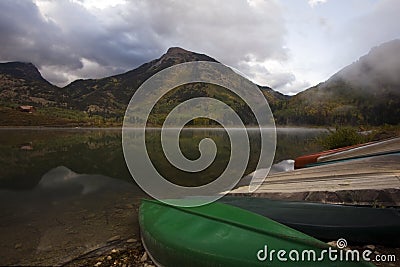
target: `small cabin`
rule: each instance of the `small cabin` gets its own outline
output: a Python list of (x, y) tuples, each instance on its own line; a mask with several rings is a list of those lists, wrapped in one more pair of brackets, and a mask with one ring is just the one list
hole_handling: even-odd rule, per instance
[(19, 106), (19, 110), (22, 112), (26, 112), (31, 113), (35, 111), (35, 108), (33, 106), (27, 105), (22, 105), (24, 106)]

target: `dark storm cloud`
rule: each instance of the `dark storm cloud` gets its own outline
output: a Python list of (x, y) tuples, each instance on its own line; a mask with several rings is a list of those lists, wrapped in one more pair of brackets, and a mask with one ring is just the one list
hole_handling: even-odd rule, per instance
[(51, 21), (47, 21), (41, 15), (36, 5), (28, 1), (20, 1), (22, 0), (10, 1), (0, 1), (0, 34), (2, 37), (0, 56), (2, 60), (9, 60), (32, 61), (39, 65), (49, 65), (63, 63), (76, 67), (80, 67), (79, 61), (63, 44), (58, 27)]
[(26, 0), (1, 0), (0, 5), (0, 33), (2, 37), (1, 61), (30, 61), (39, 67), (46, 78), (57, 84), (64, 84), (74, 78), (94, 78), (117, 73), (136, 67), (141, 64), (158, 57), (171, 46), (179, 46), (189, 50), (208, 54), (227, 64), (238, 67), (239, 62), (260, 61), (267, 59), (283, 60), (287, 58), (286, 52), (283, 48), (284, 24), (278, 5), (273, 1), (254, 0), (250, 2), (243, 0), (221, 4), (221, 1), (212, 0), (196, 1), (175, 1), (169, 0), (161, 1), (128, 1), (124, 4), (102, 9), (88, 9), (76, 2), (64, 0), (54, 1), (38, 0), (37, 4)]
[[(148, 44), (143, 35), (137, 40), (132, 40), (127, 32), (114, 31), (114, 27), (107, 28), (97, 17), (86, 10), (83, 6), (66, 1), (49, 2), (48, 14), (42, 14), (37, 6), (32, 2), (20, 0), (6, 0), (0, 2), (0, 34), (2, 38), (0, 57), (1, 61), (23, 61), (32, 62), (39, 67), (48, 79), (55, 83), (62, 84), (69, 80), (68, 74), (84, 77), (99, 77), (120, 72), (144, 62), (153, 57), (155, 53), (151, 51), (152, 43)], [(83, 59), (96, 63), (98, 68), (82, 69), (84, 65)]]
[(247, 1), (237, 1), (223, 5), (221, 1), (209, 0), (195, 2), (200, 4), (194, 4), (190, 1), (164, 1), (162, 6), (158, 1), (143, 1), (147, 4), (142, 8), (152, 11), (151, 27), (157, 35), (171, 45), (182, 43), (190, 49), (209, 53), (213, 56), (223, 58), (226, 64), (235, 64), (250, 57), (260, 60), (264, 60), (268, 58), (282, 59), (286, 58), (286, 52), (282, 49), (285, 30), (279, 7), (273, 1), (255, 1), (254, 6), (249, 5)]

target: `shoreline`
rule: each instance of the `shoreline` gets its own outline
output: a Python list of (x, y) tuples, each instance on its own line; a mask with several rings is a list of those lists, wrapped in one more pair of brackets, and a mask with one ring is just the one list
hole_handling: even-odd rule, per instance
[[(154, 267), (156, 266), (145, 250), (141, 242), (140, 241), (127, 245), (120, 242), (107, 247), (107, 249), (101, 248), (98, 249), (66, 262), (61, 265), (67, 267), (88, 266), (121, 266)], [(378, 262), (374, 261), (373, 264), (378, 267), (390, 267), (397, 266), (396, 264), (400, 256), (400, 248), (387, 247), (379, 245), (369, 244), (363, 244), (361, 245), (350, 245), (345, 249), (357, 250), (361, 252), (368, 250), (372, 251), (372, 255), (395, 255), (396, 261), (394, 262)], [(325, 242), (337, 248), (336, 241), (332, 241), (330, 242)]]
[[(0, 126), (0, 130), (121, 130), (123, 129), (122, 125), (121, 127), (69, 127), (59, 126), (61, 127), (55, 126)], [(241, 129), (243, 128), (233, 127), (226, 128), (218, 127), (187, 127), (182, 128), (172, 127), (146, 127), (146, 130), (176, 129), (191, 130), (214, 130), (235, 129)], [(291, 129), (320, 130), (325, 131), (328, 129), (325, 127), (318, 127), (296, 126), (278, 126), (274, 128), (277, 130)], [(251, 130), (259, 130), (259, 127), (247, 127), (244, 129)], [(143, 128), (137, 127), (130, 127), (126, 129), (140, 130)], [(266, 130), (269, 129), (275, 129), (273, 128), (261, 128)]]

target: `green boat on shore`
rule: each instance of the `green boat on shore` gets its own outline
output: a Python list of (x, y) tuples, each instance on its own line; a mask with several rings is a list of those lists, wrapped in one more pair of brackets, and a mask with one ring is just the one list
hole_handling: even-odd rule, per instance
[[(148, 200), (143, 200), (139, 212), (139, 219), (142, 241), (146, 250), (156, 265), (168, 267), (185, 266), (195, 267), (218, 266), (240, 267), (247, 266), (322, 266), (327, 267), (332, 266), (375, 266), (370, 263), (355, 260), (355, 255), (332, 247), (314, 238), (262, 216), (236, 207), (215, 202), (204, 206), (189, 208), (171, 206), (158, 201)], [(329, 257), (330, 253), (338, 258), (334, 261)]]

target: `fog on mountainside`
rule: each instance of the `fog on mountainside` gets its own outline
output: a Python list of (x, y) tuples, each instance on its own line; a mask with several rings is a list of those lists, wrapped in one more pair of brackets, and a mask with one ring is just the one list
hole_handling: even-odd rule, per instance
[[(99, 79), (77, 80), (62, 88), (52, 85), (44, 79), (34, 65), (20, 62), (0, 63), (0, 92), (1, 102), (0, 125), (70, 125), (121, 125), (127, 104), (139, 86), (147, 79), (159, 71), (176, 64), (194, 61), (217, 61), (209, 56), (188, 51), (174, 46), (160, 57), (128, 72)], [(266, 86), (260, 88), (270, 105), (278, 125), (335, 125), (339, 124), (352, 125), (368, 124), (375, 125), (400, 123), (400, 56), (400, 40), (393, 40), (371, 49), (369, 53), (341, 70), (326, 81), (308, 89), (292, 97), (285, 96)], [(251, 124), (255, 122), (242, 100), (231, 94), (225, 93), (225, 89), (203, 84), (191, 84), (180, 88), (162, 99), (152, 114), (150, 124), (154, 126), (159, 125), (166, 116), (169, 110), (192, 95), (214, 97), (231, 105), (235, 111), (240, 112), (244, 121)], [(30, 120), (15, 111), (19, 105), (33, 105), (37, 111)]]

